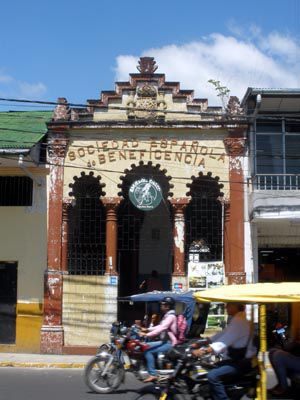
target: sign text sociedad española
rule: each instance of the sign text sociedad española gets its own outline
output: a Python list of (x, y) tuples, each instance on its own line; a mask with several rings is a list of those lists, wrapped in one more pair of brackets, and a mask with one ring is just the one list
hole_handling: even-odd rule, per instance
[(208, 147), (202, 144), (202, 142), (196, 140), (192, 141), (182, 141), (162, 139), (161, 140), (139, 141), (132, 138), (127, 140), (94, 141), (96, 143), (76, 148), (75, 145), (68, 153), (69, 162), (73, 162), (77, 159), (85, 159), (87, 163), (87, 167), (94, 167), (98, 164), (102, 164), (118, 162), (123, 160), (136, 161), (146, 160), (157, 161), (166, 161), (181, 162), (188, 165), (199, 166), (205, 167), (205, 156), (225, 164), (226, 154), (219, 148)]

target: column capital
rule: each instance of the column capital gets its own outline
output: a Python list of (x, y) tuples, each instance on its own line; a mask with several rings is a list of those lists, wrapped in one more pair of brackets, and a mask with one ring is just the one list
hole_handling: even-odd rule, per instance
[(122, 200), (120, 197), (106, 197), (102, 199), (102, 202), (104, 206), (107, 211), (114, 210), (112, 211), (117, 211), (118, 208)]
[(191, 198), (183, 197), (181, 198), (170, 199), (170, 204), (171, 202), (172, 207), (174, 210), (175, 214), (182, 214), (184, 211), (186, 207), (189, 203)]

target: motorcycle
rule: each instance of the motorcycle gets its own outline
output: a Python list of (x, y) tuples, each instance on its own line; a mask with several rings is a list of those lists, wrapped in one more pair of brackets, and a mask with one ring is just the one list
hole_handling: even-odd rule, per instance
[[(97, 393), (109, 393), (118, 388), (125, 378), (125, 372), (133, 372), (137, 379), (144, 380), (148, 375), (144, 353), (149, 347), (148, 343), (138, 337), (138, 328), (134, 325), (129, 328), (120, 323), (113, 323), (111, 331), (111, 337), (110, 344), (103, 344), (98, 350), (96, 356), (89, 360), (84, 369), (84, 379), (87, 386), (93, 391)], [(173, 373), (173, 368), (174, 364), (164, 353), (157, 356), (156, 364), (157, 372), (160, 379), (165, 379)]]
[[(152, 399), (161, 400), (196, 400), (211, 399), (207, 377), (209, 370), (218, 366), (218, 362), (222, 361), (221, 356), (206, 355), (199, 358), (195, 358), (192, 353), (192, 347), (188, 347), (184, 352), (174, 348), (169, 351), (167, 355), (169, 359), (176, 363), (173, 372), (166, 381), (158, 381), (156, 384), (148, 385), (138, 391), (138, 395), (135, 400), (148, 400)], [(256, 398), (256, 385), (259, 378), (258, 368), (256, 367), (249, 372), (233, 378), (225, 382), (225, 389), (229, 398), (235, 400), (240, 400), (245, 394), (250, 398)]]
[[(139, 380), (144, 380), (148, 375), (144, 353), (148, 347), (146, 342), (138, 338), (138, 331), (134, 325), (129, 328), (122, 323), (117, 322), (112, 325), (111, 332), (110, 343), (102, 344), (99, 348), (96, 355), (87, 362), (84, 371), (84, 380), (87, 386), (93, 391), (99, 393), (109, 393), (118, 388), (123, 381), (125, 376), (125, 371), (130, 371), (134, 373)], [(192, 291), (184, 292), (163, 292), (156, 291), (118, 298), (118, 301), (127, 302), (132, 305), (138, 303), (145, 303), (145, 313), (147, 316), (148, 310), (148, 306), (152, 303), (158, 304), (164, 297), (169, 296), (174, 298), (175, 302), (184, 309), (183, 313), (188, 323), (188, 327), (191, 328), (192, 322), (192, 317), (196, 306), (196, 302)], [(173, 373), (173, 364), (164, 354), (160, 354), (156, 360), (156, 368), (161, 379), (164, 380)], [(199, 335), (205, 327), (208, 309), (206, 306), (201, 316), (202, 318), (203, 328), (196, 326)]]
[(274, 336), (275, 342), (279, 347), (284, 348), (288, 341), (288, 337), (287, 330), (288, 326), (280, 323), (277, 323), (274, 330), (272, 332)]

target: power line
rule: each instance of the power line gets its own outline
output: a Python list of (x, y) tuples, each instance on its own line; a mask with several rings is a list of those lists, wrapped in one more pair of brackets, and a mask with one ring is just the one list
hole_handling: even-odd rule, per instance
[[(69, 107), (89, 108), (94, 109), (96, 108), (101, 109), (114, 110), (137, 111), (156, 112), (168, 114), (172, 113), (177, 114), (199, 115), (203, 115), (221, 117), (231, 117), (232, 120), (237, 120), (240, 118), (254, 118), (250, 115), (242, 114), (235, 115), (233, 116), (219, 107), (222, 112), (202, 111), (193, 111), (161, 109), (151, 109), (135, 107), (113, 106), (98, 104), (95, 105), (91, 104), (74, 103), (66, 102), (65, 104), (55, 101), (49, 101), (35, 100), (23, 99), (1, 98), (0, 97), (0, 101), (4, 101), (11, 102), (21, 103), (38, 104), (52, 106), (57, 106), (57, 105)], [(292, 113), (300, 116), (300, 110)], [(265, 111), (272, 111), (272, 108), (269, 109), (265, 108)], [(285, 113), (281, 114), (277, 113), (277, 119), (279, 115), (285, 115)], [(264, 116), (260, 113), (259, 116), (261, 118)], [(254, 111), (254, 109), (250, 109), (247, 111)], [(86, 120), (83, 122), (87, 122)]]

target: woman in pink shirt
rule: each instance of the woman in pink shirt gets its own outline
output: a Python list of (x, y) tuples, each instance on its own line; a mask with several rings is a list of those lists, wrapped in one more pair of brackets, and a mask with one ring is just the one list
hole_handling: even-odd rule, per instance
[(155, 366), (155, 356), (159, 353), (168, 351), (172, 347), (176, 345), (178, 341), (176, 337), (177, 333), (177, 320), (174, 309), (175, 303), (174, 299), (171, 297), (166, 297), (160, 302), (160, 306), (163, 317), (160, 324), (147, 329), (143, 329), (140, 335), (149, 338), (153, 338), (159, 336), (160, 340), (149, 342), (149, 349), (145, 353), (145, 357), (147, 362), (147, 366), (149, 374), (148, 378), (143, 381), (146, 382), (151, 382), (156, 380), (157, 376)]

